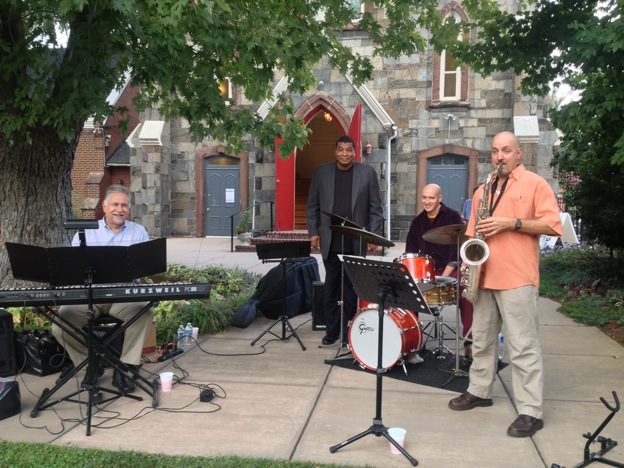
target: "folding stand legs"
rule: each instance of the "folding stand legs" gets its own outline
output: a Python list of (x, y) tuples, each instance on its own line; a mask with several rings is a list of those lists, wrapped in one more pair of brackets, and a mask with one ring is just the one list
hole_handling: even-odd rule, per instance
[[(258, 336), (255, 340), (251, 342), (251, 346), (254, 346), (256, 342), (260, 340), (265, 334), (269, 333), (282, 341), (290, 339), (293, 335), (296, 339), (304, 352), (306, 349), (301, 340), (292, 326), (288, 319), (286, 312), (286, 261), (282, 261), (282, 289), (283, 293), (282, 300), (282, 315), (278, 318)], [(281, 336), (277, 335), (270, 330), (280, 321), (282, 325), (282, 331)], [(288, 328), (290, 335), (286, 336), (286, 329)]]
[[(88, 322), (86, 335), (79, 335), (80, 331), (70, 324), (66, 324), (59, 320), (57, 315), (50, 312), (45, 315), (60, 326), (64, 327), (65, 332), (70, 334), (75, 338), (83, 341), (87, 348), (87, 358), (77, 365), (74, 370), (66, 375), (51, 389), (45, 389), (31, 412), (31, 418), (37, 417), (38, 413), (63, 401), (69, 401), (87, 405), (87, 427), (86, 436), (91, 435), (91, 427), (92, 409), (94, 405), (108, 402), (123, 397), (142, 402), (143, 398), (135, 395), (125, 394), (115, 390), (102, 387), (95, 383), (98, 379), (95, 374), (98, 362), (105, 362), (114, 368), (125, 372), (132, 371), (132, 379), (137, 386), (153, 397), (152, 404), (154, 408), (158, 406), (157, 397), (157, 380), (150, 382), (138, 375), (116, 357), (106, 350), (116, 336), (121, 333), (151, 307), (153, 303), (148, 304), (137, 314), (109, 336), (104, 341), (95, 343), (94, 339), (93, 320), (93, 305), (90, 290), (89, 301)], [(87, 366), (87, 375), (84, 381), (89, 383), (83, 385), (77, 390), (67, 395), (52, 400), (53, 395), (85, 366)], [(84, 392), (88, 392), (87, 402), (73, 398)], [(112, 394), (109, 398), (103, 399), (102, 392)], [(147, 388), (144, 384), (151, 385), (151, 391)]]
[[(251, 342), (251, 346), (254, 346), (256, 342), (260, 340), (265, 334), (269, 333), (282, 341), (286, 341), (292, 336), (294, 336), (300, 345), (303, 351), (307, 350), (306, 349), (296, 332), (285, 315), (282, 315), (277, 319), (258, 336), (255, 340)], [(282, 323), (282, 332), (281, 336), (274, 333), (270, 330), (280, 322)], [(291, 335), (286, 336), (286, 331), (287, 327)]]

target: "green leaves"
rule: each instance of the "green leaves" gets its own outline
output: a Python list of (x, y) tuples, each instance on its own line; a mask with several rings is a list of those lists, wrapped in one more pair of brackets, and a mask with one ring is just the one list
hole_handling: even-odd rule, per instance
[[(114, 111), (104, 102), (107, 95), (125, 72), (132, 71), (132, 84), (141, 88), (136, 103), (139, 110), (157, 106), (167, 119), (179, 116), (188, 120), (197, 140), (208, 137), (236, 143), (250, 136), (259, 136), (263, 143), (280, 136), (289, 150), (305, 143), (307, 132), (302, 123), (292, 119), (292, 104), (283, 100), (265, 121), (253, 115), (253, 107), (270, 98), (278, 76), (289, 76), (289, 91), (302, 94), (317, 82), (312, 67), (329, 54), (331, 64), (360, 84), (370, 78), (373, 68), (370, 56), (358, 56), (338, 38), (358, 15), (348, 2), (333, 0), (267, 0), (259, 4), (242, 0), (26, 0), (0, 13), (0, 23), (14, 26), (13, 42), (0, 35), (0, 129), (8, 139), (26, 139), (42, 125), (52, 125), (60, 139), (75, 139), (84, 120), (92, 114), (109, 115)], [(396, 57), (424, 49), (426, 42), (420, 31), (435, 24), (439, 15), (435, 1), (381, 0), (375, 6), (386, 9), (386, 16), (366, 12), (359, 20), (358, 29), (370, 34), (372, 54)], [(226, 77), (245, 95), (247, 105), (235, 109), (222, 99), (218, 85)], [(51, 61), (48, 45), (56, 43), (55, 21), (68, 28), (69, 40), (65, 49)]]

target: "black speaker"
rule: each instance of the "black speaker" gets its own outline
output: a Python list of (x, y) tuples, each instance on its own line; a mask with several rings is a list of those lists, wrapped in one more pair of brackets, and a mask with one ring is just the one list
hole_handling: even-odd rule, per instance
[(21, 409), (20, 392), (18, 382), (8, 379), (0, 378), (0, 420), (2, 420), (20, 413)]
[(324, 301), (323, 297), (324, 293), (324, 282), (320, 281), (313, 281), (313, 298), (312, 321), (312, 329), (316, 331), (321, 330), (326, 330), (326, 324), (324, 310)]
[(15, 357), (15, 342), (13, 322), (13, 315), (6, 311), (7, 310), (0, 309), (0, 377), (4, 377), (13, 375), (17, 373), (17, 365)]

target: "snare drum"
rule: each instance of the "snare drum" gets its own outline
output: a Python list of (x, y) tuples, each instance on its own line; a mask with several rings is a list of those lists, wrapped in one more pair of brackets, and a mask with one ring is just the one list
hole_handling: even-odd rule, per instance
[(457, 279), (452, 277), (438, 276), (435, 281), (435, 288), (423, 293), (423, 296), (426, 302), (430, 305), (444, 305), (455, 304), (457, 295), (456, 292)]
[[(389, 370), (398, 362), (404, 361), (412, 357), (414, 353), (420, 350), (424, 344), (422, 326), (415, 314), (408, 310), (389, 308), (383, 315), (383, 336), (382, 367), (385, 371)], [(376, 371), (378, 362), (378, 334), (379, 320), (378, 311), (376, 307), (364, 309), (357, 313), (348, 325), (348, 340), (349, 346), (355, 358), (363, 368)]]
[(433, 258), (427, 255), (421, 254), (406, 253), (394, 259), (394, 263), (400, 263), (406, 266), (416, 283), (420, 284), (419, 289), (422, 291), (429, 290), (434, 287), (435, 277), (435, 270)]

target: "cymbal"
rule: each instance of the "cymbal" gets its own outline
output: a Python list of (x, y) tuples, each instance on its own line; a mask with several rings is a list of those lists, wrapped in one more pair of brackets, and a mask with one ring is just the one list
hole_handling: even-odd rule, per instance
[(333, 225), (329, 227), (335, 232), (344, 236), (364, 242), (377, 245), (384, 247), (393, 247), (395, 244), (381, 236), (365, 230), (365, 229), (343, 226)]
[(364, 229), (360, 226), (354, 222), (348, 219), (332, 213), (326, 211), (322, 211), (322, 212), (330, 217), (332, 225), (340, 225), (354, 228), (359, 229)]
[(458, 243), (462, 244), (470, 238), (465, 235), (466, 228), (466, 224), (452, 224), (432, 229), (423, 234), (423, 239), (429, 242), (445, 245), (450, 245)]

